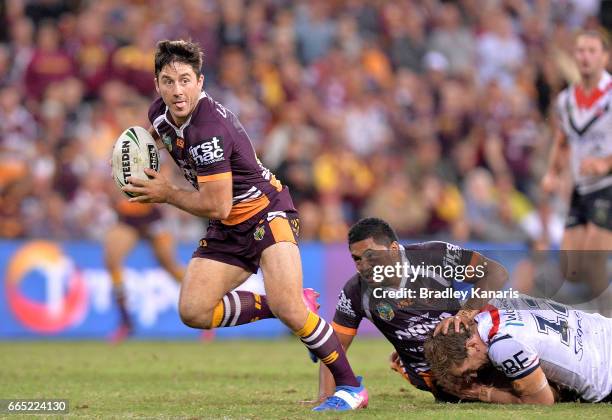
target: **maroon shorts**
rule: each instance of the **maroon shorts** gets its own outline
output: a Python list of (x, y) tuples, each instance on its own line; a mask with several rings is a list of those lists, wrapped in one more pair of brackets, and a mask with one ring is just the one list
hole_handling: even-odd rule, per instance
[(218, 221), (210, 222), (205, 238), (201, 239), (199, 246), (193, 254), (194, 258), (207, 258), (243, 268), (249, 272), (256, 273), (258, 269), (261, 255), (266, 248), (278, 242), (291, 242), (296, 244), (299, 233), (299, 221), (297, 211), (265, 211), (250, 219), (233, 226), (224, 225)]
[(160, 210), (156, 207), (153, 207), (148, 213), (141, 215), (127, 215), (120, 213), (118, 215), (119, 222), (123, 223), (137, 230), (140, 236), (150, 238), (159, 233), (162, 229), (162, 215)]

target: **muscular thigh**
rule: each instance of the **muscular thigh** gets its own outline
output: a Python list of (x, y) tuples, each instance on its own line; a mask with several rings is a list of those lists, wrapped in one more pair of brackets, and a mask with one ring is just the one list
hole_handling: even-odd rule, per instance
[(290, 242), (279, 242), (265, 249), (262, 254), (260, 262), (264, 280), (268, 301), (272, 308), (284, 309), (301, 307), (302, 299), (302, 271), (300, 255), (297, 245)]
[(585, 249), (595, 251), (605, 251), (612, 252), (612, 230), (597, 225), (590, 222), (587, 226), (585, 234)]
[(201, 310), (206, 311), (212, 310), (217, 303), (221, 300), (224, 295), (245, 281), (252, 274), (243, 268), (207, 258), (196, 258), (191, 259), (188, 265), (185, 277), (181, 285), (180, 298), (180, 306), (184, 308), (187, 307), (195, 307)]

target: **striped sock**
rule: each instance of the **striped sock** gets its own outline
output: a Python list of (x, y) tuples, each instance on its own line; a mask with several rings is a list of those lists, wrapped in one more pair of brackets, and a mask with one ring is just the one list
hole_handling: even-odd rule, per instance
[(232, 291), (224, 296), (221, 302), (218, 303), (214, 310), (212, 328), (224, 327), (228, 327), (250, 323), (262, 319), (275, 318), (267, 303), (266, 296), (244, 291)]
[(303, 328), (295, 333), (310, 351), (318, 357), (330, 370), (335, 380), (336, 386), (346, 385), (351, 386), (360, 386), (346, 357), (345, 352), (331, 326), (322, 318), (310, 311), (307, 320)]

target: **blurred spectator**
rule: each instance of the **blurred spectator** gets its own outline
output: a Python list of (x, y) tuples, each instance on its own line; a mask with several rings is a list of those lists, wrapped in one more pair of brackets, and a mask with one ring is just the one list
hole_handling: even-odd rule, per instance
[(452, 74), (466, 74), (473, 70), (476, 56), (475, 45), (475, 38), (472, 31), (469, 27), (463, 25), (461, 21), (461, 14), (456, 4), (450, 2), (441, 4), (437, 18), (437, 24), (431, 34), (428, 44), (428, 49), (442, 53), (448, 61), (449, 71)]
[[(540, 247), (556, 244), (563, 219), (564, 205), (544, 203), (537, 187), (550, 143), (549, 121), (555, 95), (578, 75), (571, 56), (573, 31), (581, 26), (596, 28), (598, 18), (606, 22), (607, 4), (596, 0), (511, 1), (441, 0), (387, 2), (362, 0), (297, 2), (290, 0), (185, 0), (180, 2), (99, 0), (95, 2), (50, 0), (31, 2), (7, 1), (0, 20), (7, 26), (0, 32), (0, 229), (1, 237), (99, 238), (115, 217), (113, 205), (122, 198), (108, 175), (108, 156), (119, 133), (129, 125), (148, 125), (145, 112), (154, 95), (153, 54), (156, 42), (167, 38), (193, 39), (204, 47), (205, 90), (240, 118), (264, 164), (290, 189), (301, 216), (301, 237), (305, 240), (344, 241), (347, 227), (361, 216), (379, 216), (390, 220), (402, 235), (459, 240), (530, 241)], [(166, 217), (181, 235), (199, 237), (202, 228), (199, 220), (165, 207)]]
[(313, 0), (308, 2), (300, 2), (296, 9), (296, 30), (298, 46), (301, 59), (305, 64), (309, 64), (321, 57), (327, 52), (333, 42), (336, 31), (336, 25), (330, 16), (330, 6), (328, 2), (324, 0)]
[(480, 37), (477, 43), (480, 82), (485, 83), (491, 80), (495, 80), (506, 89), (510, 89), (514, 81), (514, 73), (521, 64), (525, 55), (524, 47), (519, 38), (514, 32), (510, 18), (506, 14), (501, 11), (497, 11), (490, 14), (485, 21), (486, 26), (485, 31)]
[(32, 57), (25, 71), (24, 84), (28, 95), (31, 99), (40, 100), (44, 94), (47, 87), (53, 82), (60, 81), (72, 76), (76, 74), (74, 64), (71, 58), (61, 44), (60, 34), (55, 24), (50, 21), (44, 21), (38, 29), (36, 36), (36, 46), (33, 52)]

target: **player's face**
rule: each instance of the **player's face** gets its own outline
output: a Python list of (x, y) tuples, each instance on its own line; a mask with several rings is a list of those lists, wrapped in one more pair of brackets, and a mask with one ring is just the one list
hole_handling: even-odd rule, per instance
[(161, 96), (164, 102), (168, 107), (172, 117), (175, 123), (180, 125), (184, 123), (195, 108), (202, 89), (204, 79), (203, 75), (197, 76), (192, 67), (188, 64), (180, 62), (172, 62), (162, 68), (155, 81), (157, 91)]
[(575, 59), (580, 73), (583, 78), (591, 78), (601, 73), (605, 68), (608, 62), (608, 54), (603, 47), (601, 40), (594, 36), (582, 35), (577, 38), (574, 53)]
[(487, 354), (488, 349), (476, 332), (466, 343), (467, 351), (467, 357), (462, 364), (453, 366), (450, 370), (450, 374), (457, 377), (466, 377), (475, 374), (489, 362), (488, 353)]
[(378, 265), (382, 266), (395, 264), (399, 256), (398, 252), (399, 248), (398, 242), (394, 242), (389, 246), (383, 245), (376, 243), (371, 237), (367, 239), (353, 243), (349, 248), (357, 269), (361, 276), (368, 281), (372, 281), (374, 267)]

